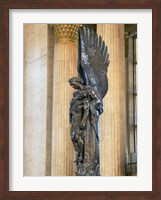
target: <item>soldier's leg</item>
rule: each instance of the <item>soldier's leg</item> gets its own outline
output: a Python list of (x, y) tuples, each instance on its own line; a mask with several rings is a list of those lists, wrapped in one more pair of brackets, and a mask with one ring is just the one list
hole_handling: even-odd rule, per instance
[(89, 101), (88, 100), (84, 100), (84, 105), (83, 106), (84, 110), (84, 114), (83, 115), (81, 128), (84, 128), (85, 127), (87, 118), (89, 114)]
[(77, 138), (79, 149), (79, 161), (83, 161), (84, 155), (84, 144), (82, 136), (83, 138), (83, 132), (84, 131), (80, 130), (78, 136), (78, 140)]

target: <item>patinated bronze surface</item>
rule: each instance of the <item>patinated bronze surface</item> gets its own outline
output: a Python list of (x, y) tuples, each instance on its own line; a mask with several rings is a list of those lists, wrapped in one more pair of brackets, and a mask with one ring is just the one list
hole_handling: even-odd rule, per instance
[(103, 111), (103, 102), (102, 100), (108, 91), (108, 87), (107, 70), (109, 63), (109, 58), (108, 49), (101, 37), (95, 32), (91, 29), (87, 27), (82, 27), (79, 29), (78, 64), (78, 77), (74, 77), (69, 80), (70, 85), (75, 89), (70, 105), (70, 117), (69, 115), (71, 126), (71, 139), (73, 143), (76, 154), (76, 176), (100, 176), (100, 162), (99, 139), (99, 115), (101, 115)]

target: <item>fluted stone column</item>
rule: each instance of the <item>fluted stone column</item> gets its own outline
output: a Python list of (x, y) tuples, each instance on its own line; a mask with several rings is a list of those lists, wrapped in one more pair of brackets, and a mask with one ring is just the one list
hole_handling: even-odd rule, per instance
[(125, 141), (126, 135), (126, 92), (125, 77), (126, 79), (125, 72), (126, 74), (125, 67), (124, 42), (124, 25), (114, 24), (97, 24), (97, 31), (102, 37), (105, 42), (108, 46), (109, 50), (110, 61), (110, 65), (108, 71), (109, 86), (109, 90), (104, 100), (104, 112), (101, 116), (100, 127), (100, 149), (101, 157), (100, 162), (101, 176), (117, 176), (124, 175), (126, 152), (125, 154), (126, 145)]
[(74, 77), (72, 76), (77, 76), (77, 69), (78, 47), (77, 45), (78, 41), (78, 27), (81, 25), (72, 24), (74, 25), (56, 24), (58, 25), (53, 25), (55, 41), (54, 48), (54, 61), (53, 70), (54, 68), (53, 77), (53, 96), (52, 125), (52, 176), (68, 176), (75, 175), (75, 166), (74, 162), (75, 156), (73, 145), (71, 141), (70, 134), (69, 111), (69, 107), (72, 96), (73, 90), (68, 82), (69, 78)]
[(24, 27), (24, 176), (40, 176), (51, 175), (51, 136), (51, 125), (52, 93), (52, 77), (53, 65), (52, 67), (53, 59), (53, 37), (51, 37), (51, 30), (49, 29), (47, 24), (25, 24)]

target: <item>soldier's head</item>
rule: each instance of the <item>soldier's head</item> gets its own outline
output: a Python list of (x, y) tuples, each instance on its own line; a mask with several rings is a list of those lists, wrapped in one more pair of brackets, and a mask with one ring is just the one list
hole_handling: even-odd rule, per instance
[(70, 85), (75, 89), (81, 89), (81, 87), (83, 84), (83, 79), (79, 77), (72, 77), (74, 78), (70, 78), (69, 81)]

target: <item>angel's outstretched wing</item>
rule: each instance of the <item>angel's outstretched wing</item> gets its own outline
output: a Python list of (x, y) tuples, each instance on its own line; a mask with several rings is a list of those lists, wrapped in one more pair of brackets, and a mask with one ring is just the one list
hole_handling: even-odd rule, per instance
[(100, 94), (102, 98), (104, 97), (108, 90), (107, 70), (109, 63), (109, 56), (108, 49), (101, 37), (96, 34), (93, 30), (87, 27), (84, 26), (80, 28), (79, 33), (79, 43), (78, 68), (78, 72), (80, 77), (83, 78), (84, 84), (85, 85), (94, 87)]

